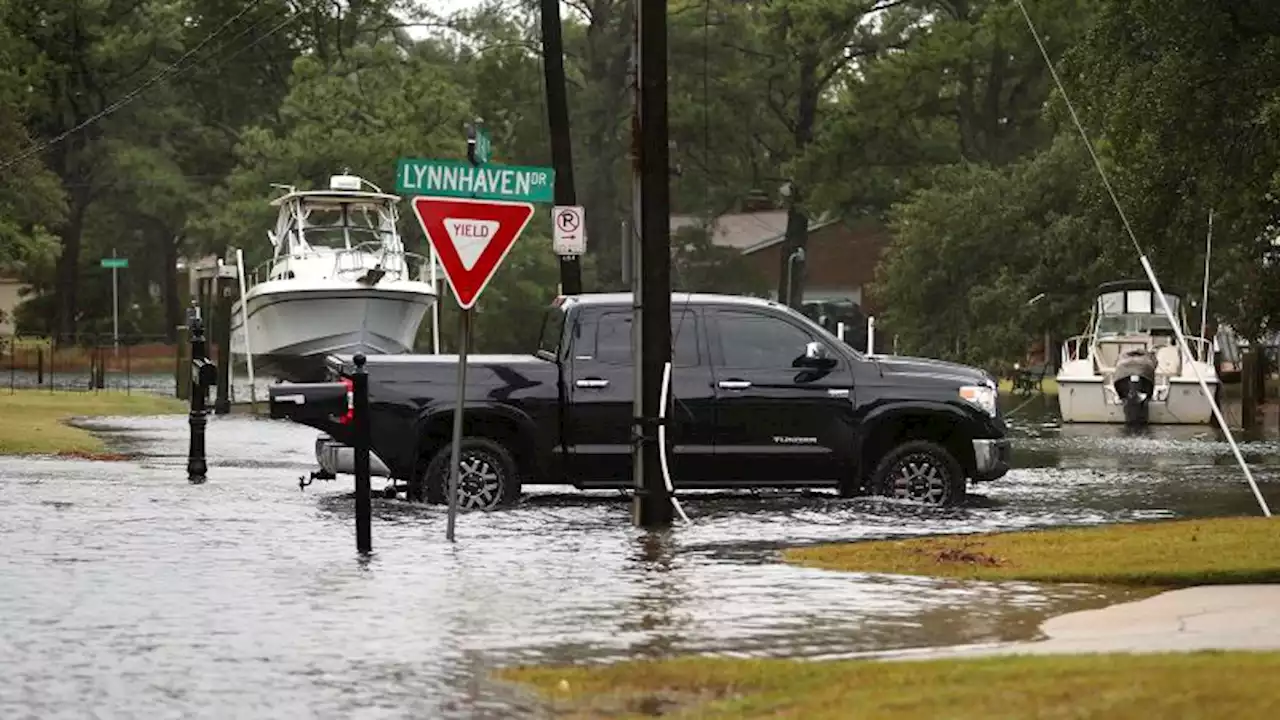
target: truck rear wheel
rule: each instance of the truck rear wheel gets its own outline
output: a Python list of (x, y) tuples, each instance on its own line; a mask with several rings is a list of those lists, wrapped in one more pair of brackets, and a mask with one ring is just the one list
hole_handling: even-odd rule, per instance
[[(460, 469), (458, 495), (458, 507), (462, 510), (486, 510), (514, 503), (520, 497), (521, 485), (513, 457), (501, 444), (485, 437), (463, 437), (460, 447)], [(425, 484), (426, 498), (429, 503), (447, 503), (447, 494), (452, 445), (448, 442), (437, 450), (426, 469)]]
[(880, 461), (874, 471), (871, 480), (872, 493), (876, 495), (908, 500), (936, 506), (953, 506), (963, 501), (966, 493), (966, 477), (958, 460), (941, 445), (927, 440), (912, 440), (892, 448)]

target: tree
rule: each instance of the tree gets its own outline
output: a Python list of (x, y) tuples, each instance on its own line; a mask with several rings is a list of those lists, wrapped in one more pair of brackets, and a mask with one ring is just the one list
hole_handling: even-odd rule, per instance
[[(962, 164), (943, 173), (936, 184), (893, 209), (893, 241), (880, 268), (874, 295), (885, 303), (884, 323), (899, 339), (905, 352), (955, 358), (992, 367), (1008, 364), (1022, 357), (1030, 340), (1047, 330), (1078, 327), (1087, 311), (1090, 294), (1098, 282), (1114, 278), (1118, 269), (1137, 270), (1137, 261), (1115, 223), (1095, 209), (1107, 202), (1079, 139), (1063, 133), (1044, 153), (1001, 168)], [(1030, 300), (1043, 293), (1045, 298), (1031, 305)]]
[(1118, 0), (1106, 3), (1084, 44), (1068, 59), (1071, 90), (1090, 126), (1098, 129), (1099, 147), (1136, 236), (1167, 284), (1198, 287), (1207, 213), (1214, 210), (1216, 291), (1212, 304), (1245, 336), (1257, 341), (1266, 331), (1280, 326), (1280, 298), (1272, 266), (1264, 264), (1280, 221), (1280, 206), (1275, 191), (1276, 168), (1280, 166), (1280, 89), (1280, 19), (1266, 0)]
[[(851, 76), (860, 61), (901, 44), (917, 22), (918, 12), (903, 0), (860, 0), (853, 2), (798, 0), (738, 3), (725, 12), (733, 24), (734, 46), (752, 59), (753, 71), (764, 84), (763, 111), (775, 125), (771, 130), (756, 131), (755, 138), (774, 163), (788, 215), (779, 276), (779, 298), (797, 307), (803, 295), (804, 275), (803, 262), (797, 264), (794, 274), (786, 270), (792, 254), (805, 248), (812, 214), (811, 189), (792, 167), (802, 159), (812, 144), (823, 117), (832, 104), (825, 99), (834, 85)], [(791, 287), (787, 287), (787, 277), (795, 277)]]
[[(17, 276), (28, 282), (39, 284), (56, 261), (59, 249), (57, 238), (49, 232), (64, 218), (65, 200), (56, 177), (44, 165), (40, 156), (31, 155), (0, 172), (0, 274)], [(25, 126), (30, 96), (25, 90), (34, 49), (14, 35), (4, 21), (11, 9), (7, 0), (0, 0), (0, 163), (26, 155), (32, 143)]]

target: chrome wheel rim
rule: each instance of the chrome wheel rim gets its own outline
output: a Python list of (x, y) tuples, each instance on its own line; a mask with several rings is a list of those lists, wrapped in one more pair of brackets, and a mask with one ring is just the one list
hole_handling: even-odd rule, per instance
[(919, 453), (906, 456), (897, 463), (889, 476), (889, 484), (890, 496), (896, 499), (910, 500), (932, 505), (942, 505), (949, 499), (950, 487), (947, 470), (940, 465), (935, 458), (928, 454)]
[(497, 506), (501, 500), (503, 487), (502, 473), (497, 464), (487, 454), (475, 453), (463, 453), (459, 462), (458, 503), (461, 509), (489, 509)]

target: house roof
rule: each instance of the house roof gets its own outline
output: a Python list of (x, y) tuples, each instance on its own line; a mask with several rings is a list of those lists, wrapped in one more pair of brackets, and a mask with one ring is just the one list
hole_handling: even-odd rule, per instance
[[(718, 246), (737, 249), (745, 254), (767, 246), (770, 241), (779, 242), (785, 234), (787, 219), (787, 210), (769, 210), (754, 212), (729, 213), (716, 217), (713, 222), (712, 243)], [(681, 229), (700, 225), (703, 221), (702, 216), (690, 215), (673, 215), (670, 221), (670, 227), (673, 232)], [(822, 218), (810, 220), (811, 231), (832, 221)]]

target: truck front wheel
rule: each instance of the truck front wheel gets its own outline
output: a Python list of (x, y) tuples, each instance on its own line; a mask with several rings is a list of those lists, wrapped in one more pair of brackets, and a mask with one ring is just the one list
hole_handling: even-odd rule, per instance
[(898, 499), (909, 500), (935, 506), (952, 506), (963, 501), (966, 491), (966, 477), (958, 460), (944, 447), (934, 442), (923, 440), (912, 440), (892, 448), (880, 461), (873, 472), (870, 483), (873, 494)]
[[(485, 437), (463, 437), (460, 446), (458, 505), (461, 510), (485, 510), (514, 503), (521, 493), (521, 484), (512, 455), (500, 444)], [(428, 502), (447, 503), (447, 495), (452, 445), (447, 442), (437, 450), (426, 469), (425, 486)]]

